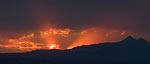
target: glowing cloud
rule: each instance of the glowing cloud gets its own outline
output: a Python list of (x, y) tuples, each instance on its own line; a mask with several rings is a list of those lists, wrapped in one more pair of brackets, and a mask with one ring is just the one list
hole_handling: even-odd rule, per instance
[(14, 50), (26, 52), (26, 51), (30, 51), (38, 49), (70, 49), (77, 46), (86, 45), (95, 44), (100, 43), (105, 40), (108, 41), (107, 38), (112, 39), (114, 38), (111, 38), (116, 36), (115, 34), (122, 36), (123, 36), (127, 33), (124, 31), (111, 31), (111, 30), (109, 31), (98, 28), (90, 28), (79, 30), (75, 30), (68, 28), (63, 29), (53, 28), (47, 28), (43, 30), (42, 29), (36, 32), (33, 32), (29, 34), (21, 36), (22, 37), (16, 38), (9, 38), (4, 40), (0, 40), (1, 43), (5, 43), (4, 44), (0, 44), (0, 47), (3, 48)]
[(90, 29), (86, 29), (82, 31), (79, 33), (79, 37), (74, 41), (72, 45), (68, 47), (68, 49), (78, 46), (84, 45), (88, 45), (96, 43), (99, 43), (101, 41), (101, 37), (99, 32), (100, 31), (94, 28), (88, 28)]
[(59, 49), (59, 45), (53, 44), (52, 43), (49, 47), (49, 49)]

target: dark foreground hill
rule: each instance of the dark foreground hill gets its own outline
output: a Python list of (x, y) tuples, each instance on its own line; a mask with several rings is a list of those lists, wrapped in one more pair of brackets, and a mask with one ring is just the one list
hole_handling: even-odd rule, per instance
[(112, 43), (96, 44), (91, 45), (87, 46), (82, 46), (78, 47), (68, 50), (38, 50), (30, 52), (24, 53), (5, 54), (0, 54), (0, 64), (141, 64), (150, 63), (150, 42), (147, 41), (141, 38), (139, 39), (135, 39), (131, 37), (127, 37), (127, 38), (119, 42)]

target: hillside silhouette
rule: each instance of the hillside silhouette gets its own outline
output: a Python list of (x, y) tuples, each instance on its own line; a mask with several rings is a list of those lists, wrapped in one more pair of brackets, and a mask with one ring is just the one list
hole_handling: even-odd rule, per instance
[(23, 53), (14, 53), (0, 54), (0, 64), (133, 64), (133, 63), (137, 64), (150, 63), (150, 42), (147, 41), (141, 38), (137, 39), (134, 39), (134, 38), (130, 36), (119, 42), (111, 42), (100, 44), (85, 45), (73, 48), (74, 49), (62, 50), (37, 50), (29, 52)]

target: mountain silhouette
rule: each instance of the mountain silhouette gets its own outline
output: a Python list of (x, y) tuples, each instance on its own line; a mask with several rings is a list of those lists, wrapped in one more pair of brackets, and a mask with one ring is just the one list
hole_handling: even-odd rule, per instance
[(29, 52), (23, 53), (16, 53), (0, 54), (0, 64), (133, 64), (133, 63), (137, 64), (150, 63), (150, 42), (147, 41), (142, 38), (136, 39), (130, 36), (119, 42), (111, 42), (98, 44), (86, 45), (76, 47), (72, 49), (64, 50), (47, 50), (45, 49), (41, 50), (37, 50)]

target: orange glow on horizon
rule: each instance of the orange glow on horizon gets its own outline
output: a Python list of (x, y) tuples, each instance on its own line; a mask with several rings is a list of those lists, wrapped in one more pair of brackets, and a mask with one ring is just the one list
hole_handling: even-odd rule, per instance
[(49, 49), (59, 49), (59, 46), (55, 44), (51, 44), (49, 47)]
[(22, 37), (16, 38), (15, 38), (3, 40), (3, 42), (8, 43), (5, 45), (0, 45), (0, 47), (4, 47), (5, 48), (17, 50), (24, 51), (29, 51), (39, 49), (60, 49), (59, 41), (58, 40), (58, 36), (61, 37), (65, 38), (68, 37), (68, 36), (72, 30), (67, 28), (65, 29), (56, 29), (52, 28), (45, 30), (41, 31), (40, 30), (38, 34), (34, 33), (29, 34), (21, 36)]
[[(104, 37), (110, 37), (115, 33), (113, 32), (108, 32), (108, 33), (103, 31), (103, 29), (100, 30), (99, 28), (90, 28), (84, 29), (80, 31), (75, 30), (68, 28), (64, 29), (48, 28), (49, 29), (42, 30), (42, 29), (36, 32), (35, 32), (28, 34), (22, 36), (18, 38), (11, 38), (4, 40), (0, 40), (0, 41), (5, 43), (6, 44), (1, 44), (0, 47), (9, 49), (13, 50), (22, 51), (30, 51), (38, 49), (71, 49), (75, 47), (85, 45), (96, 44), (102, 42), (103, 39), (104, 41)], [(124, 35), (127, 33), (124, 31), (119, 32), (120, 35)]]
[(96, 43), (99, 43), (101, 40), (101, 36), (99, 36), (99, 34), (98, 30), (97, 30), (94, 28), (90, 28), (85, 30), (84, 30), (79, 33), (79, 37), (74, 41), (72, 45), (67, 48), (68, 49), (69, 49), (79, 46), (84, 45), (88, 45)]
[(40, 35), (45, 41), (48, 46), (49, 44), (49, 49), (60, 49), (59, 45), (60, 46), (59, 44), (58, 37), (63, 37), (64, 38), (68, 37), (68, 36), (72, 30), (67, 28), (65, 29), (55, 29), (51, 28), (49, 29), (44, 31), (40, 31)]

